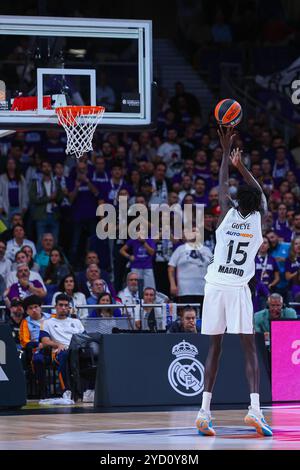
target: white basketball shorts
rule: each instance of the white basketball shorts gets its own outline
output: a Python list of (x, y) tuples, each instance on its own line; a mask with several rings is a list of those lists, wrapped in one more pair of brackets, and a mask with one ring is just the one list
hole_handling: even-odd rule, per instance
[(212, 284), (206, 283), (205, 287), (203, 309), (202, 315), (201, 334), (216, 335), (223, 334), (225, 330), (229, 333), (238, 334), (254, 334), (253, 313), (253, 308), (250, 289), (247, 285), (242, 287), (228, 286), (219, 286)]

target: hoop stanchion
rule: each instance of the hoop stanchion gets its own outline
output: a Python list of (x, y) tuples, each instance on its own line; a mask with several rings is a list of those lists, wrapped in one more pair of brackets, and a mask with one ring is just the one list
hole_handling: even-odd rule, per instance
[(102, 118), (105, 111), (104, 106), (66, 106), (62, 107), (58, 107), (55, 109), (58, 119), (59, 124), (64, 127), (67, 135), (67, 141), (66, 154), (74, 154), (78, 159), (85, 153), (93, 150), (92, 145), (92, 141), (95, 130), (98, 124)]

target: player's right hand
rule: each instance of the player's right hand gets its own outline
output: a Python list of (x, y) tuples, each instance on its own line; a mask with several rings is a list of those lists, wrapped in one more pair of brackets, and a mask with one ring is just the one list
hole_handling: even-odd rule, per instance
[(221, 146), (223, 150), (223, 153), (230, 154), (231, 149), (235, 135), (234, 132), (234, 127), (227, 127), (225, 131), (223, 130), (225, 129), (220, 126), (219, 125), (219, 129), (217, 132), (220, 139)]

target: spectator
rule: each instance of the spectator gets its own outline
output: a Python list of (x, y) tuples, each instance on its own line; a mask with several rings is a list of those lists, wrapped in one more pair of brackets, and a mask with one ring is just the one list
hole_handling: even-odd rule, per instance
[(279, 268), (280, 276), (280, 281), (277, 285), (276, 290), (281, 293), (285, 299), (286, 293), (287, 282), (285, 276), (285, 262), (289, 255), (290, 243), (280, 242), (277, 234), (272, 230), (270, 230), (265, 234), (268, 239), (270, 244), (270, 254), (274, 257), (277, 262)]
[(173, 252), (174, 251), (175, 241), (171, 233), (170, 239), (162, 239), (162, 232), (160, 229), (159, 237), (156, 241), (156, 247), (154, 268), (155, 280), (156, 285), (158, 290), (164, 293), (169, 297), (170, 295), (169, 289), (168, 274), (168, 263)]
[(71, 204), (72, 214), (73, 235), (71, 245), (71, 263), (77, 266), (81, 264), (81, 257), (79, 249), (82, 232), (86, 232), (88, 237), (95, 233), (97, 219), (96, 218), (97, 201), (99, 194), (99, 188), (96, 182), (93, 183), (89, 175), (87, 163), (81, 159), (77, 163), (76, 171), (74, 176), (70, 176), (67, 181), (67, 188), (69, 192), (69, 199)]
[[(17, 276), (17, 269), (19, 265), (19, 264), (23, 264), (26, 263), (28, 267), (28, 257), (22, 250), (17, 253), (16, 254), (15, 262), (12, 266), (12, 269), (6, 279), (7, 288), (11, 287), (10, 286), (18, 281)], [(45, 285), (41, 276), (38, 272), (30, 270), (29, 281), (32, 282), (35, 280), (39, 281), (44, 289), (45, 291), (46, 289)]]
[[(90, 297), (92, 294), (92, 283), (97, 279), (101, 279), (102, 273), (100, 269), (97, 264), (92, 263), (87, 267), (86, 271), (86, 275), (85, 279), (80, 282), (79, 286), (79, 290), (84, 294), (86, 298)], [(110, 292), (110, 290), (107, 282), (105, 281), (106, 282), (106, 286), (105, 290), (106, 292)]]
[(206, 183), (205, 179), (201, 177), (197, 177), (197, 178), (194, 185), (195, 189), (194, 195), (196, 204), (202, 204), (206, 207), (208, 206), (209, 202), (206, 189)]
[(18, 281), (10, 286), (4, 293), (4, 299), (7, 306), (9, 307), (12, 300), (16, 298), (22, 300), (30, 295), (36, 295), (42, 298), (46, 297), (47, 291), (43, 287), (41, 283), (37, 280), (29, 281), (30, 271), (26, 263), (24, 263), (17, 266), (17, 277)]
[(152, 187), (151, 193), (152, 192), (149, 204), (159, 204), (166, 203), (168, 199), (168, 187), (167, 182), (165, 178), (166, 174), (166, 165), (162, 162), (157, 164), (154, 171), (154, 175), (151, 179), (150, 183)]
[(40, 339), (43, 348), (40, 353), (34, 355), (34, 363), (35, 369), (39, 371), (44, 368), (44, 356), (43, 349), (46, 348), (52, 348), (53, 358), (54, 364), (58, 367), (58, 371), (63, 398), (70, 400), (71, 396), (70, 386), (67, 374), (67, 364), (68, 350), (73, 334), (84, 333), (84, 328), (80, 320), (68, 317), (70, 308), (69, 303), (69, 297), (65, 294), (61, 294), (56, 297), (55, 311), (56, 309), (56, 318), (53, 317), (45, 321), (42, 326), (40, 333)]
[(292, 232), (291, 239), (292, 240), (299, 236), (300, 236), (300, 213), (295, 213), (293, 219), (293, 228)]
[(46, 159), (50, 161), (53, 166), (58, 162), (64, 164), (66, 159), (65, 146), (61, 138), (62, 135), (58, 129), (52, 128), (48, 130), (47, 129), (44, 144), (42, 150), (42, 154), (45, 155)]
[(255, 259), (255, 266), (256, 288), (256, 294), (254, 310), (256, 310), (264, 308), (266, 304), (265, 299), (268, 297), (280, 280), (279, 268), (277, 263), (274, 257), (269, 254), (270, 245), (269, 241), (267, 237), (263, 237), (263, 242), (261, 246)]
[(285, 204), (281, 203), (278, 207), (278, 213), (274, 219), (274, 230), (280, 239), (285, 242), (290, 242), (291, 240), (292, 232), (289, 225), (287, 218), (287, 208)]
[(14, 213), (21, 213), (23, 216), (27, 210), (29, 200), (27, 186), (24, 178), (16, 164), (15, 158), (8, 158), (6, 166), (6, 172), (0, 176), (0, 213), (8, 223)]
[(274, 163), (272, 175), (274, 179), (275, 183), (279, 183), (286, 177), (287, 173), (290, 169), (290, 165), (287, 158), (285, 146), (278, 146), (275, 151), (275, 161)]
[[(20, 331), (20, 342), (25, 354), (25, 362), (27, 366), (31, 366), (34, 352), (39, 350), (39, 341), (40, 329), (42, 322), (50, 318), (50, 314), (43, 313), (41, 307), (42, 303), (41, 298), (35, 295), (29, 295), (23, 302), (24, 311), (27, 316), (22, 320)], [(36, 377), (39, 388), (39, 393), (41, 398), (45, 396), (45, 374)]]
[[(6, 242), (6, 244), (9, 240), (13, 238), (13, 229), (15, 225), (19, 225), (24, 226), (23, 218), (21, 214), (17, 213), (13, 214), (10, 220), (10, 227), (12, 228), (8, 228), (0, 233), (0, 240), (2, 240)], [(0, 225), (3, 223), (0, 219)]]
[(191, 233), (185, 233), (185, 243), (177, 248), (172, 255), (169, 262), (169, 268), (168, 272), (170, 285), (170, 290), (172, 295), (177, 298), (178, 302), (183, 303), (200, 303), (201, 305), (200, 312), (202, 312), (202, 307), (204, 296), (204, 288), (205, 282), (204, 277), (206, 274), (208, 265), (212, 257), (212, 252), (205, 246), (200, 244), (197, 238), (197, 230), (194, 228)]
[(96, 304), (98, 301), (100, 293), (101, 294), (105, 292), (106, 290), (106, 284), (104, 280), (102, 279), (95, 279), (92, 283), (92, 289), (91, 287), (92, 293), (87, 299), (87, 304), (92, 305)]
[(170, 106), (176, 115), (177, 115), (179, 111), (179, 107), (180, 99), (183, 98), (186, 100), (187, 106), (188, 111), (191, 116), (200, 116), (201, 112), (200, 105), (196, 97), (192, 94), (185, 91), (185, 87), (183, 83), (179, 81), (175, 82), (175, 94), (170, 100)]
[(136, 329), (148, 330), (151, 332), (156, 332), (159, 330), (165, 329), (165, 323), (163, 320), (163, 313), (162, 308), (156, 307), (151, 307), (141, 306), (144, 304), (156, 304), (156, 292), (154, 288), (150, 287), (146, 287), (143, 291), (143, 297), (141, 305), (137, 305), (135, 308), (135, 325)]
[(180, 172), (182, 168), (183, 164), (181, 156), (181, 148), (177, 142), (177, 136), (178, 138), (177, 130), (174, 128), (167, 131), (167, 141), (158, 148), (157, 155), (162, 158), (163, 163), (166, 165), (167, 169), (166, 176), (171, 179), (175, 174)]
[(126, 286), (123, 290), (118, 293), (118, 297), (124, 305), (125, 304), (135, 304), (139, 303), (138, 283), (139, 275), (135, 272), (131, 272), (127, 274), (126, 282)]
[(18, 264), (25, 263), (29, 264), (28, 263), (28, 258), (26, 254), (21, 250), (15, 254), (14, 264), (13, 262), (12, 267), (12, 271), (16, 271)]
[(31, 247), (27, 245), (25, 245), (21, 250), (27, 257), (27, 263), (29, 267), (30, 270), (35, 272), (39, 272), (39, 266), (33, 259), (33, 251)]
[(85, 295), (79, 291), (76, 279), (73, 274), (68, 274), (62, 278), (58, 286), (58, 291), (53, 296), (52, 301), (52, 305), (56, 305), (56, 297), (61, 294), (66, 294), (69, 298), (70, 306), (71, 308), (70, 313), (80, 319), (85, 319), (88, 315), (88, 308), (78, 308), (79, 306), (88, 304)]
[(40, 269), (41, 274), (43, 275), (49, 263), (50, 258), (50, 254), (55, 244), (55, 240), (52, 234), (50, 233), (44, 233), (41, 242), (42, 248), (37, 254), (35, 258), (35, 261), (38, 265)]
[(119, 191), (122, 189), (127, 189), (129, 193), (131, 192), (129, 187), (125, 181), (123, 177), (123, 168), (122, 164), (117, 161), (111, 165), (111, 177), (107, 183), (103, 183), (101, 187), (101, 195), (98, 199), (104, 199), (105, 202), (112, 204), (117, 207), (117, 202)]
[(167, 333), (200, 333), (201, 330), (197, 323), (196, 309), (188, 305), (182, 309), (181, 316), (171, 324), (170, 328), (168, 329)]
[[(92, 318), (98, 317), (103, 318), (105, 318), (122, 317), (120, 309), (116, 308), (109, 307), (107, 308), (98, 308), (94, 310), (90, 311), (88, 316)], [(106, 292), (103, 292), (99, 295), (96, 303), (100, 305), (111, 305), (114, 303), (111, 294)]]
[(277, 293), (272, 293), (268, 298), (268, 307), (254, 314), (254, 321), (255, 331), (259, 333), (265, 333), (265, 339), (267, 345), (270, 340), (270, 322), (275, 320), (284, 319), (296, 319), (297, 317), (296, 311), (292, 308), (288, 308), (283, 305), (283, 297)]
[(22, 351), (22, 347), (20, 341), (20, 330), (22, 321), (24, 318), (24, 313), (23, 304), (21, 300), (17, 299), (13, 299), (11, 302), (10, 309), (9, 307), (10, 312), (10, 316), (8, 320), (8, 324), (11, 329), (14, 340), (19, 351)]
[(44, 276), (45, 284), (51, 284), (58, 285), (65, 276), (70, 273), (70, 269), (69, 265), (65, 261), (62, 253), (59, 248), (53, 248), (50, 253), (49, 263), (45, 271)]
[(214, 224), (214, 217), (212, 212), (211, 209), (205, 208), (204, 211), (204, 246), (206, 246), (213, 254), (216, 243), (216, 238)]
[(6, 242), (0, 240), (0, 271), (1, 283), (3, 282), (6, 288), (7, 286), (6, 281), (9, 274), (11, 272), (12, 264), (10, 260), (6, 258)]
[(153, 287), (155, 290), (155, 282), (153, 270), (153, 257), (156, 251), (156, 246), (155, 241), (140, 234), (137, 240), (129, 239), (124, 246), (120, 250), (121, 255), (128, 259), (130, 261), (130, 265), (131, 271), (137, 273), (140, 279), (143, 279), (145, 287)]
[(286, 279), (289, 283), (291, 288), (291, 294), (293, 301), (300, 302), (300, 237), (295, 237), (292, 241), (288, 258), (285, 262), (285, 275)]
[(16, 253), (19, 251), (26, 245), (30, 246), (32, 248), (34, 256), (36, 255), (36, 250), (35, 246), (33, 242), (25, 238), (25, 231), (23, 226), (18, 224), (13, 227), (13, 238), (7, 242), (6, 257), (13, 262), (15, 258)]
[(232, 35), (231, 30), (229, 25), (225, 23), (224, 13), (220, 10), (218, 10), (215, 17), (215, 21), (212, 27), (211, 31), (214, 43), (231, 43), (232, 41)]
[(56, 240), (58, 240), (59, 230), (59, 224), (58, 220), (59, 212), (59, 206), (63, 199), (63, 194), (62, 189), (58, 181), (53, 178), (51, 163), (45, 160), (41, 164), (42, 175), (41, 179), (38, 179), (32, 182), (30, 188), (30, 202), (32, 206), (33, 214), (33, 218), (36, 223), (38, 246), (41, 247), (41, 240), (44, 233), (51, 232)]
[(182, 185), (182, 189), (179, 193), (179, 202), (181, 203), (185, 197), (186, 195), (190, 195), (190, 194), (194, 195), (195, 194), (195, 190), (193, 187), (193, 182), (192, 178), (188, 175), (183, 176), (181, 187)]

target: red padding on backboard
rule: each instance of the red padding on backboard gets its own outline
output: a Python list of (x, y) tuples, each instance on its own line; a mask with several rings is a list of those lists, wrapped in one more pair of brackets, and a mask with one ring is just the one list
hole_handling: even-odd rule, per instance
[[(37, 108), (37, 96), (21, 97), (23, 96), (19, 97), (15, 97), (12, 106), (12, 111), (17, 111), (36, 110)], [(52, 109), (51, 106), (51, 96), (44, 96), (43, 99), (43, 109)]]

